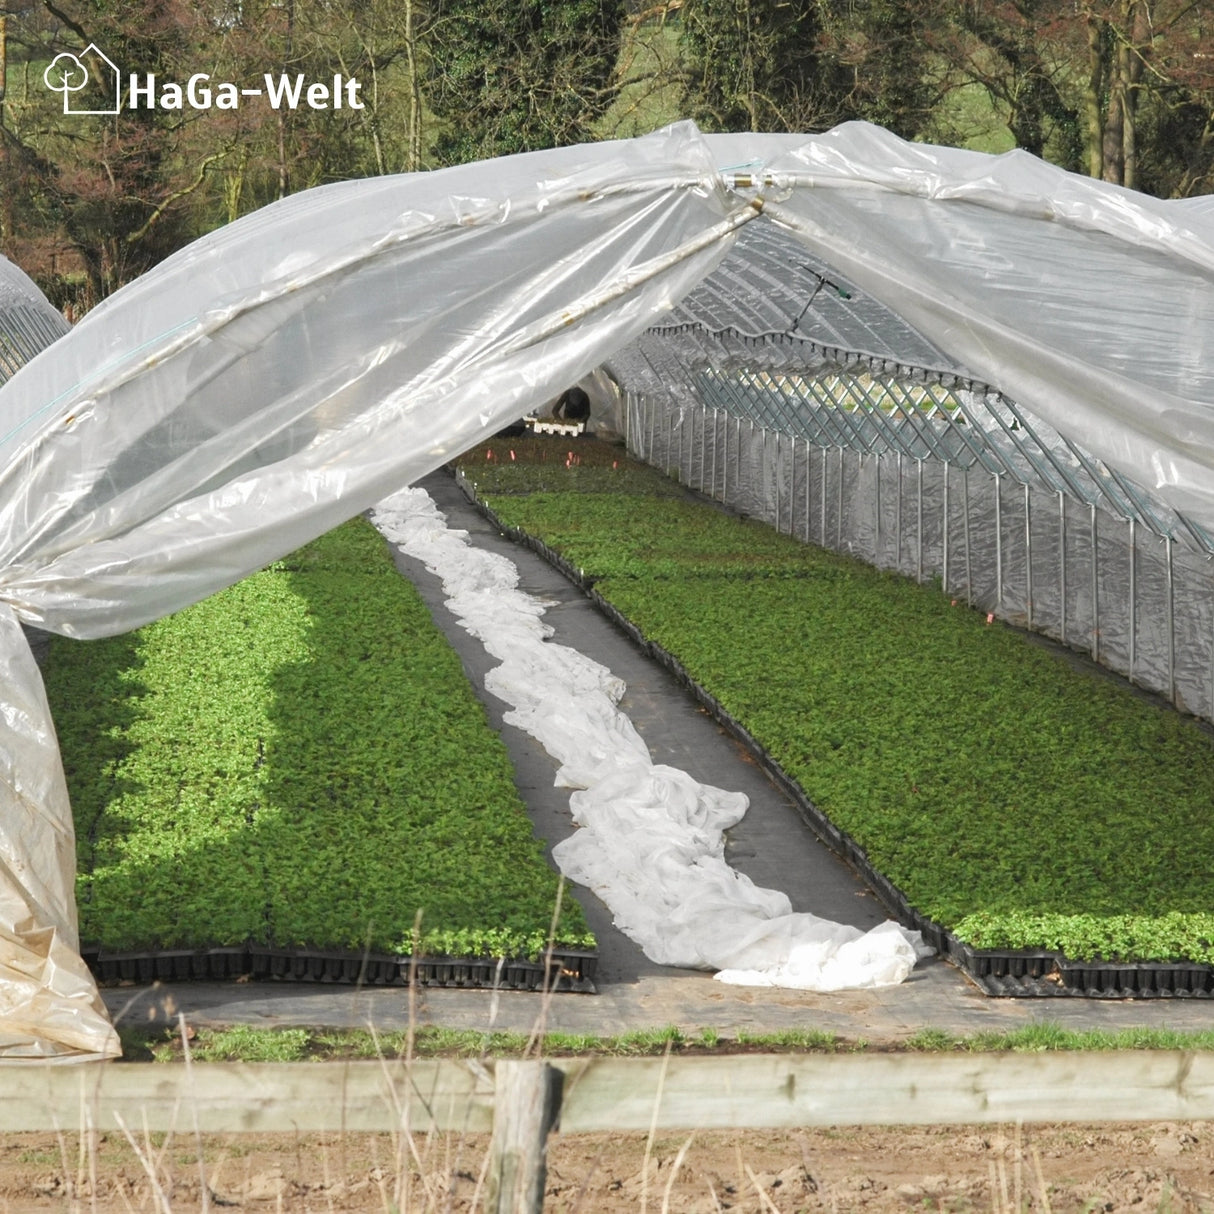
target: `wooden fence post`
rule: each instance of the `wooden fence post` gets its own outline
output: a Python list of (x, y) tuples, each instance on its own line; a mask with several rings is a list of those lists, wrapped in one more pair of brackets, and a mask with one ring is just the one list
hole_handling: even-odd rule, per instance
[(495, 1066), (494, 1116), (487, 1184), (486, 1211), (490, 1214), (541, 1214), (545, 1186), (547, 1137), (559, 1119), (564, 1076), (562, 1071), (540, 1060), (526, 1061), (498, 1060)]

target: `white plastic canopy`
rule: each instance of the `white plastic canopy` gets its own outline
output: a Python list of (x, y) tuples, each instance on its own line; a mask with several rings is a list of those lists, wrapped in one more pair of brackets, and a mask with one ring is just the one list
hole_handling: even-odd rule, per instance
[(643, 139), (554, 150), (434, 172), (340, 183), (291, 197), (199, 240), (108, 300), (0, 386), (0, 932), (0, 1057), (112, 1055), (117, 1043), (76, 945), (73, 824), (43, 687), (18, 621), (79, 638), (121, 633), (199, 600), (359, 512), (556, 394), (644, 329), (721, 260), (739, 226), (764, 212), (951, 354), (1116, 468), (1214, 530), (1214, 213), (1202, 203), (1166, 203), (1062, 172), (1019, 152), (1000, 157), (904, 143), (879, 129), (852, 123), (821, 136), (711, 136), (683, 123)]

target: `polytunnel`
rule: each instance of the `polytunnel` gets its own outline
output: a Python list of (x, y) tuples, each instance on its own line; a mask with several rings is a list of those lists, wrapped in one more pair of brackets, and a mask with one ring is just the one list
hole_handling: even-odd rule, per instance
[(52, 310), (7, 266), (0, 303), (0, 353), (16, 371), (0, 389), (0, 652), (4, 666), (0, 1042), (7, 1057), (112, 1055), (117, 1043), (76, 943), (71, 816), (49, 711), (21, 623), (76, 637), (115, 635), (190, 604), (268, 563), (423, 475), (610, 359), (627, 393), (629, 445), (702, 488), (805, 535), (955, 589), (1118, 664), (1202, 712), (1201, 680), (1211, 678), (1214, 621), (1200, 582), (1214, 529), (1213, 217), (1206, 205), (1163, 202), (1062, 172), (1019, 152), (1002, 157), (905, 143), (876, 128), (851, 123), (821, 136), (707, 136), (682, 123), (639, 140), (558, 149), (429, 173), (340, 183), (295, 195), (197, 241), (106, 301), (62, 337)]

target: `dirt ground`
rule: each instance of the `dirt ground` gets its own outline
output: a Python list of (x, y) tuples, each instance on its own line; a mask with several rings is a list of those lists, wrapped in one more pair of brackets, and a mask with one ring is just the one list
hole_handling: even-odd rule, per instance
[[(1160, 1123), (1130, 1127), (1088, 1126), (908, 1128), (858, 1128), (729, 1134), (659, 1135), (647, 1155), (645, 1135), (554, 1135), (550, 1141), (546, 1212), (668, 1211), (681, 1212), (910, 1211), (1145, 1211), (1181, 1214), (1214, 1209), (1214, 1124)], [(409, 1144), (385, 1135), (278, 1135), (205, 1137), (202, 1158), (211, 1208), (300, 1211), (467, 1211), (477, 1208), (478, 1178), (486, 1154), (487, 1138), (435, 1135)], [(59, 1210), (86, 1212), (193, 1210), (202, 1208), (198, 1147), (192, 1135), (145, 1140), (136, 1132), (138, 1151), (121, 1135), (12, 1134), (0, 1138), (0, 1208), (13, 1212)]]

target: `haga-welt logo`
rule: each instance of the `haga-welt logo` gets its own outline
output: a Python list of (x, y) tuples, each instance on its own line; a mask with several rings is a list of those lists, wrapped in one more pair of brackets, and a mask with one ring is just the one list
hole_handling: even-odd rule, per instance
[[(302, 73), (295, 75), (264, 73), (262, 88), (239, 87), (231, 82), (213, 83), (209, 73), (194, 73), (184, 84), (174, 81), (159, 81), (154, 73), (130, 73), (124, 90), (120, 68), (93, 43), (78, 56), (67, 52), (57, 55), (43, 73), (46, 88), (63, 94), (63, 113), (76, 115), (117, 114), (123, 109), (200, 110), (236, 110), (245, 98), (266, 98), (273, 109), (298, 109), (302, 104), (314, 110), (364, 109), (358, 93), (361, 86), (359, 81), (336, 73), (330, 81), (308, 83)], [(78, 96), (92, 80), (99, 87), (89, 92), (93, 105)], [(91, 74), (85, 59), (94, 66)]]

